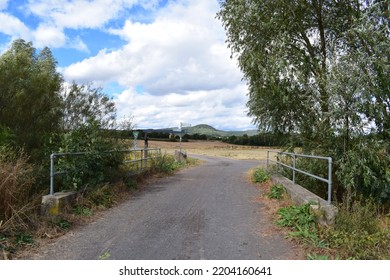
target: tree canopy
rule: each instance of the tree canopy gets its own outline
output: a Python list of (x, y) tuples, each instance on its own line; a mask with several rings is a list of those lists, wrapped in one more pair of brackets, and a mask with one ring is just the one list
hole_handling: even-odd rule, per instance
[[(9, 50), (0, 56), (0, 145), (6, 144), (19, 148), (23, 148), (33, 161), (42, 159), (48, 147), (58, 150), (61, 144), (58, 136), (66, 132), (84, 128), (84, 126), (93, 123), (98, 123), (94, 127), (98, 129), (110, 128), (114, 123), (116, 115), (115, 103), (99, 88), (95, 88), (90, 85), (79, 85), (74, 82), (67, 87), (61, 75), (57, 70), (57, 63), (52, 54), (50, 49), (46, 47), (37, 51), (30, 42), (19, 39), (13, 42)], [(49, 146), (50, 139), (57, 139), (53, 145)]]
[[(345, 0), (341, 1), (327, 0), (226, 0), (221, 2), (221, 9), (216, 16), (222, 21), (227, 33), (227, 41), (233, 56), (237, 57), (239, 66), (248, 85), (248, 103), (249, 113), (261, 130), (298, 135), (305, 151), (332, 156), (336, 161), (336, 174), (339, 181), (346, 187), (371, 190), (375, 197), (390, 199), (389, 141), (390, 137), (390, 28), (390, 8), (388, 0)], [(360, 172), (358, 176), (346, 176), (347, 173)], [(363, 147), (376, 146), (371, 152)], [(358, 155), (372, 158), (371, 163)], [(376, 168), (378, 164), (382, 166), (383, 170)], [(378, 190), (373, 191), (374, 184)]]
[(12, 45), (11, 48), (0, 57), (0, 126), (8, 129), (15, 135), (14, 140), (18, 146), (24, 147), (29, 153), (33, 155), (41, 153), (44, 142), (48, 135), (59, 128), (61, 116), (61, 99), (59, 94), (63, 79), (56, 69), (57, 63), (52, 54), (49, 48), (44, 48), (38, 53), (31, 43), (28, 43), (23, 40), (15, 40)]

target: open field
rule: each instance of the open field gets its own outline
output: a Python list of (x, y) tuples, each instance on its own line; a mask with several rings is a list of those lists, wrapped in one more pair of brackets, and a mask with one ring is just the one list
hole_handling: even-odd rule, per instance
[[(244, 160), (244, 159), (265, 160), (267, 157), (267, 150), (276, 150), (271, 147), (260, 147), (242, 146), (229, 144), (218, 141), (212, 141), (190, 140), (190, 142), (181, 142), (181, 149), (189, 154), (193, 154), (202, 155), (222, 157)], [(149, 141), (149, 148), (154, 148), (158, 147), (162, 149), (162, 153), (173, 154), (175, 150), (180, 150), (180, 142)], [(143, 143), (138, 146), (143, 147)]]

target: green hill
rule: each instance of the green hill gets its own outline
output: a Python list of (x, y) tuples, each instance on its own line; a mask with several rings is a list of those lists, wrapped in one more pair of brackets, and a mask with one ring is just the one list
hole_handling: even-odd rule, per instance
[(200, 124), (198, 125), (184, 128), (184, 129), (186, 133), (191, 135), (195, 134), (211, 136), (218, 137), (226, 137), (234, 135), (237, 136), (241, 136), (245, 134), (249, 136), (255, 135), (258, 133), (256, 130), (240, 131), (227, 131), (219, 130), (209, 125), (205, 124)]

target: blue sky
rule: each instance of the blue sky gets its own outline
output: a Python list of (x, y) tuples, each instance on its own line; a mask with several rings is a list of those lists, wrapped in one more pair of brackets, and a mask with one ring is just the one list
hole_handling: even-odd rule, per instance
[(194, 125), (206, 123), (220, 129), (233, 130), (254, 129), (250, 118), (246, 116), (247, 89), (235, 60), (230, 59), (230, 52), (225, 43), (225, 33), (221, 24), (214, 16), (219, 8), (218, 0), (97, 0), (93, 1), (81, 0), (0, 0), (0, 53), (4, 52), (14, 39), (21, 38), (32, 42), (37, 49), (49, 46), (58, 62), (58, 68), (67, 82), (90, 83), (103, 88), (115, 101), (118, 111), (118, 118), (132, 118), (137, 128), (155, 128), (177, 126), (182, 122)]

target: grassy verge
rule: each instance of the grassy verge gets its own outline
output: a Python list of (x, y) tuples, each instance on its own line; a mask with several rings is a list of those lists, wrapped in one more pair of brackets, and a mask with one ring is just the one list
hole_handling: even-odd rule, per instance
[[(361, 198), (352, 202), (338, 204), (338, 213), (334, 225), (326, 227), (318, 224), (316, 215), (308, 204), (302, 205), (293, 205), (285, 195), (284, 188), (279, 185), (274, 185), (268, 180), (259, 180), (265, 194), (262, 199), (272, 206), (276, 225), (288, 230), (287, 237), (299, 243), (305, 250), (307, 259), (314, 260), (348, 259), (365, 260), (381, 260), (390, 258), (390, 216), (384, 214), (372, 200)], [(264, 171), (255, 170), (252, 175), (253, 181), (257, 181), (259, 174), (267, 173)]]

